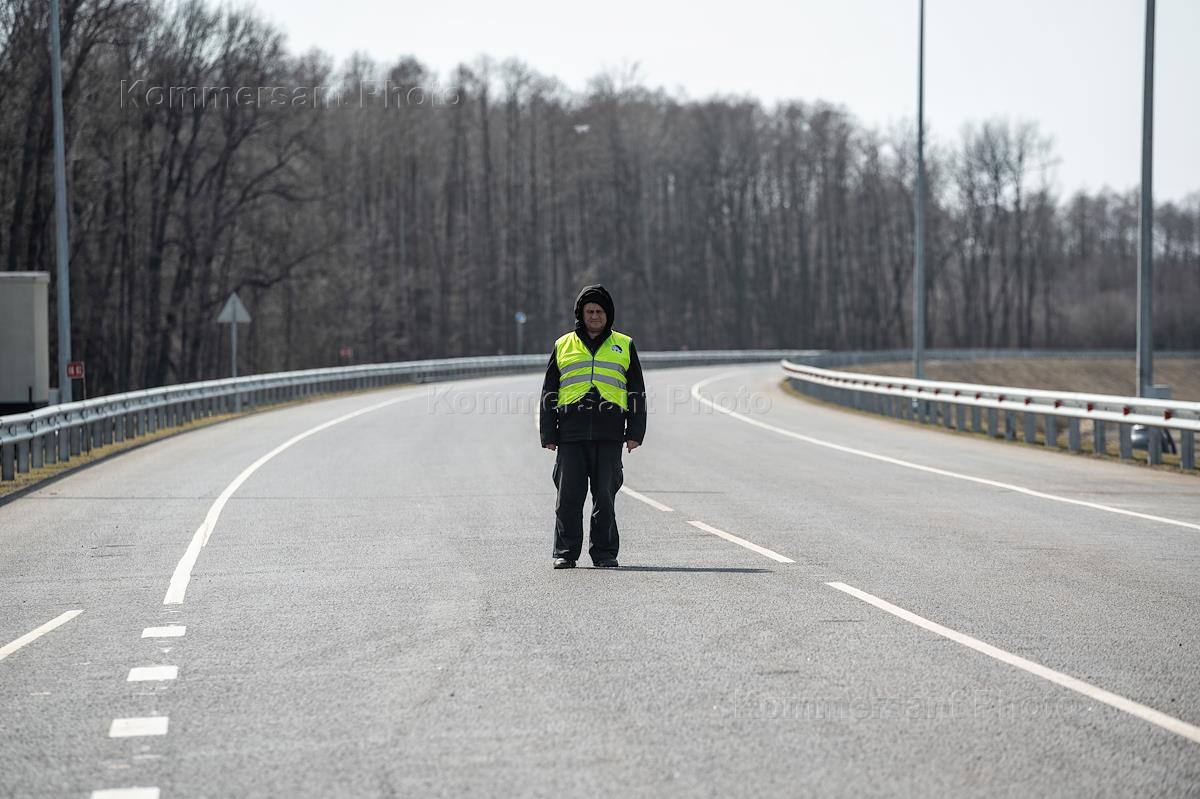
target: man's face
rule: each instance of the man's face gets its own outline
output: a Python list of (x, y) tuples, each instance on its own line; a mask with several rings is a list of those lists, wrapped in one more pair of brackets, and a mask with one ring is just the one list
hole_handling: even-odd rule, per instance
[(589, 302), (584, 305), (582, 310), (583, 320), (587, 330), (590, 335), (595, 335), (603, 331), (607, 323), (607, 316), (605, 310), (599, 303)]

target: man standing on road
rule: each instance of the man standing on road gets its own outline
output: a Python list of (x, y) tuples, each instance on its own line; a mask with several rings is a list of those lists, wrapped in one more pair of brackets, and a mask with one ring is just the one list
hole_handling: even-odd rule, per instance
[(621, 443), (631, 452), (643, 442), (647, 418), (644, 381), (638, 356), (630, 337), (612, 329), (615, 303), (602, 284), (585, 286), (575, 302), (576, 328), (557, 339), (550, 357), (541, 393), (540, 434), (542, 447), (556, 451), (553, 479), (558, 491), (553, 556), (554, 569), (573, 568), (580, 555), (583, 541), (582, 510), (590, 483), (592, 498), (589, 554), (595, 567), (617, 567), (619, 540), (614, 504), (615, 496), (623, 481)]

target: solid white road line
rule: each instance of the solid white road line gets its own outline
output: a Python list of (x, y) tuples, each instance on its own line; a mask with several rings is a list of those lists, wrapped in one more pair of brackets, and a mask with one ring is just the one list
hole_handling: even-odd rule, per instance
[(65, 612), (49, 622), (7, 644), (0, 648), (0, 661), (24, 646), (69, 621), (82, 613), (82, 608)]
[(228, 500), (251, 475), (266, 463), (295, 444), (317, 433), (344, 422), (403, 401), (427, 397), (428, 391), (415, 392), (363, 408), (318, 425), (291, 438), (255, 461), (233, 480), (222, 492), (210, 508), (202, 524), (197, 528), (185, 553), (177, 565), (170, 582), (163, 605), (179, 604), (183, 602), (192, 571), (201, 549), (205, 546)]
[(176, 679), (178, 675), (178, 666), (168, 665), (170, 666), (156, 666), (136, 667), (131, 669), (127, 678), (127, 682), (151, 681), (163, 681)]
[(701, 530), (712, 534), (744, 547), (781, 563), (794, 563), (795, 561), (763, 547), (697, 520), (690, 520), (689, 524)]
[(993, 658), (1139, 718), (1200, 744), (1200, 728), (1149, 707), (1036, 663), (924, 618), (861, 590), (840, 582), (828, 582), (827, 585), (922, 628)]
[(109, 737), (116, 738), (166, 735), (168, 728), (168, 717), (162, 716), (150, 717), (119, 718), (113, 720), (110, 728)]
[(1121, 515), (1200, 531), (1200, 524), (1179, 520), (1051, 494), (1012, 484), (968, 475), (915, 463), (821, 440), (757, 420), (718, 405), (700, 394), (700, 388), (712, 382), (729, 376), (735, 372), (726, 372), (693, 384), (691, 391), (693, 397), (711, 408), (751, 425), (815, 445), (903, 467), (951, 478), (1008, 490), (1029, 496)]
[(186, 626), (182, 625), (168, 625), (164, 626), (150, 627), (144, 629), (141, 636), (143, 638), (157, 638), (180, 637), (185, 636)]
[(619, 492), (625, 493), (633, 498), (638, 500), (655, 508), (660, 511), (667, 512), (673, 512), (673, 509), (651, 498), (623, 485)]
[(91, 799), (159, 799), (160, 793), (160, 789), (156, 787), (136, 787), (134, 788), (106, 789), (93, 791), (91, 795)]

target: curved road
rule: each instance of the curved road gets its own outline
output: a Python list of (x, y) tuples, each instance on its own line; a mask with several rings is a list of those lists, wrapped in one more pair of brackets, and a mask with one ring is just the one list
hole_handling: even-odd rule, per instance
[(0, 508), (0, 796), (201, 797), (215, 796), (910, 795), (1200, 796), (1200, 484), (1192, 478), (919, 428), (814, 405), (783, 392), (777, 365), (648, 370), (652, 414), (645, 447), (625, 456), (625, 486), (618, 500), (622, 569), (551, 571), (552, 454), (538, 447), (532, 415), (539, 374), (438, 384), (363, 394), (258, 414), (162, 441), (83, 470)]

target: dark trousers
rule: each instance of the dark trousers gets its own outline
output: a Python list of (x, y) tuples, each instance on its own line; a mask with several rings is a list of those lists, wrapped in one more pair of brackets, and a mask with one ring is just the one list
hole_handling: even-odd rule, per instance
[(553, 557), (563, 557), (574, 561), (579, 559), (583, 541), (582, 515), (584, 502), (590, 485), (592, 500), (589, 555), (594, 562), (618, 556), (619, 540), (614, 503), (615, 496), (623, 482), (622, 441), (583, 441), (562, 443), (557, 448), (552, 480), (558, 489)]

